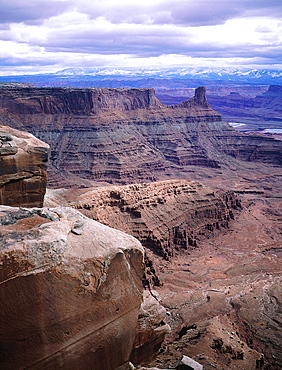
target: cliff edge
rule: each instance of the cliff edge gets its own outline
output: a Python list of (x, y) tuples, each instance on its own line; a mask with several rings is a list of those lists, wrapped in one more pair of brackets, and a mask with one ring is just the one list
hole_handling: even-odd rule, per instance
[(121, 89), (99, 88), (78, 89), (70, 88), (10, 88), (4, 87), (0, 89), (0, 123), (30, 132), (51, 146), (48, 182), (50, 187), (62, 187), (93, 186), (95, 182), (105, 182), (115, 184), (124, 184), (162, 180), (171, 177), (180, 172), (185, 173), (191, 172), (191, 166), (206, 168), (219, 168), (223, 166), (230, 166), (231, 161), (238, 160), (267, 163), (280, 166), (282, 162), (282, 142), (269, 138), (253, 135), (245, 135), (239, 132), (223, 121), (221, 115), (212, 109), (206, 100), (205, 87), (196, 88), (194, 97), (178, 105), (163, 105), (155, 96), (154, 89)]
[(34, 207), (42, 207), (46, 189), (47, 177), (47, 168), (46, 163), (48, 160), (49, 145), (37, 139), (31, 134), (10, 128), (6, 126), (0, 126), (0, 204), (13, 206)]
[(143, 249), (138, 241), (130, 236), (89, 219), (73, 209), (67, 208), (34, 208), (30, 209), (0, 206), (0, 256), (1, 260), (0, 309), (0, 367), (7, 370), (15, 370), (24, 368), (53, 370), (86, 369), (97, 369), (112, 370), (128, 363), (135, 336), (138, 314), (142, 299)]

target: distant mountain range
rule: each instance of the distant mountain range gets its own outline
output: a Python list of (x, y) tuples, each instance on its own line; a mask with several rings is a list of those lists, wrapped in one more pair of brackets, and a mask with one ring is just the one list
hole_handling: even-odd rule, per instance
[(222, 80), (237, 80), (244, 81), (248, 80), (255, 81), (269, 79), (280, 79), (282, 82), (282, 71), (266, 69), (248, 69), (220, 68), (216, 69), (212, 68), (192, 68), (170, 69), (148, 69), (144, 68), (140, 69), (112, 68), (69, 68), (57, 72), (53, 75), (60, 76), (71, 76), (112, 77), (131, 77), (145, 78), (143, 77), (154, 78), (177, 78), (184, 79), (182, 78), (193, 79)]
[[(71, 86), (75, 87), (98, 86), (103, 86), (116, 87), (142, 87), (148, 87), (148, 80), (158, 80), (161, 85), (165, 80), (169, 82), (171, 88), (173, 84), (178, 86), (181, 80), (187, 85), (188, 81), (194, 86), (196, 84), (202, 84), (209, 85), (216, 81), (220, 83), (227, 83), (231, 84), (235, 83), (244, 84), (268, 85), (275, 84), (282, 84), (282, 70), (260, 69), (211, 68), (196, 68), (172, 68), (168, 69), (146, 68), (137, 69), (135, 68), (68, 68), (54, 73), (30, 75), (4, 76), (0, 76), (0, 82), (27, 82), (32, 83), (36, 86)], [(128, 81), (124, 84), (122, 81)]]

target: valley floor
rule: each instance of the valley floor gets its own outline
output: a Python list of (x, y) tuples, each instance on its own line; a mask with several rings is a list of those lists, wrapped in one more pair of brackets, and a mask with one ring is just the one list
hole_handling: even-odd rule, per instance
[[(268, 175), (257, 172), (243, 178), (238, 174), (238, 182), (230, 178), (229, 182), (221, 178), (220, 185), (224, 188), (228, 183), (232, 189), (236, 188), (242, 200), (243, 209), (235, 218), (229, 229), (213, 236), (199, 247), (188, 254), (180, 254), (170, 263), (163, 264), (160, 270), (160, 276), (163, 286), (157, 289), (161, 302), (169, 311), (169, 321), (173, 332), (164, 344), (156, 361), (150, 365), (164, 368), (173, 367), (177, 358), (184, 354), (193, 358), (205, 366), (205, 369), (235, 370), (268, 369), (282, 369), (281, 335), (282, 323), (282, 292), (281, 288), (282, 278), (281, 262), (282, 254), (282, 214), (281, 171), (273, 168)], [(219, 178), (202, 180), (209, 185), (219, 183)]]
[[(282, 368), (282, 315), (282, 271), (281, 267), (282, 249), (282, 168), (250, 162), (242, 162), (238, 167), (238, 161), (233, 165), (231, 160), (228, 168), (222, 167), (218, 169), (195, 168), (188, 173), (178, 173), (178, 177), (189, 177), (211, 187), (234, 191), (242, 201), (242, 210), (237, 212), (229, 228), (213, 233), (196, 248), (176, 254), (169, 262), (155, 255), (153, 260), (163, 286), (155, 288), (161, 302), (167, 309), (167, 320), (172, 330), (163, 345), (156, 360), (148, 366), (162, 368), (171, 368), (182, 354), (193, 358), (205, 366), (205, 370), (250, 370), (255, 369), (276, 370)], [(87, 189), (76, 191), (54, 189), (47, 192), (46, 202), (58, 201), (70, 204)]]

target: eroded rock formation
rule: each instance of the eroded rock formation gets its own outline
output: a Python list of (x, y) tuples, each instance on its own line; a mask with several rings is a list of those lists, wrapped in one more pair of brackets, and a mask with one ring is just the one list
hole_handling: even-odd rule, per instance
[[(158, 358), (152, 365), (162, 368), (170, 368), (174, 363), (174, 359), (184, 353), (203, 364), (205, 369), (219, 368), (224, 370), (253, 369), (275, 370), (280, 368), (282, 363), (281, 310), (282, 306), (281, 297), (281, 196), (273, 192), (271, 197), (260, 194), (243, 194), (243, 208), (236, 216), (227, 232), (218, 233), (206, 240), (202, 247), (192, 250), (188, 258), (181, 256), (175, 256), (172, 264), (164, 266), (159, 258), (160, 275), (163, 285), (158, 291), (161, 297), (161, 302), (172, 314), (173, 319), (169, 323), (174, 334), (169, 338)], [(281, 186), (281, 180), (277, 182), (277, 191)]]
[(167, 317), (167, 310), (158, 302), (158, 293), (155, 291), (151, 291), (145, 290), (143, 294), (143, 301), (140, 308), (136, 333), (130, 360), (134, 365), (149, 364), (157, 355), (166, 334), (170, 332), (170, 326), (166, 323)]
[(5, 370), (30, 369), (94, 369), (113, 370), (128, 362), (135, 335), (139, 308), (142, 298), (143, 250), (139, 242), (130, 236), (88, 219), (80, 213), (70, 208), (33, 208), (29, 209), (0, 206), (1, 261), (0, 340), (1, 344), (0, 367)]
[(52, 204), (52, 197), (61, 196), (57, 201), (70, 205), (78, 209), (88, 217), (125, 232), (137, 238), (146, 249), (145, 262), (146, 266), (144, 284), (147, 287), (160, 285), (158, 266), (154, 261), (156, 255), (168, 261), (179, 252), (189, 253), (200, 245), (214, 234), (227, 230), (236, 213), (241, 207), (240, 201), (233, 192), (229, 191), (214, 190), (198, 182), (183, 180), (169, 180), (160, 182), (136, 184), (121, 186), (110, 186), (101, 188), (79, 189), (75, 191), (61, 190), (48, 192), (45, 204)]
[[(219, 111), (224, 116), (228, 119), (235, 122), (241, 122), (247, 124), (241, 128), (245, 131), (262, 130), (266, 128), (277, 128), (281, 127), (282, 97), (282, 85), (270, 85), (267, 91), (267, 86), (261, 87), (257, 86), (258, 90), (253, 90), (253, 94), (250, 97), (246, 90), (244, 92), (245, 87), (236, 87), (240, 93), (231, 93), (229, 94), (222, 92), (217, 95), (210, 95), (209, 100), (213, 107)], [(263, 90), (259, 91), (260, 87)]]
[(86, 192), (81, 191), (81, 195), (75, 194), (76, 201), (69, 203), (88, 217), (133, 235), (145, 246), (166, 259), (172, 257), (177, 250), (190, 250), (196, 247), (198, 242), (202, 240), (212, 232), (222, 229), (227, 229), (230, 221), (234, 218), (234, 212), (240, 208), (240, 202), (233, 192), (214, 190), (195, 181), (179, 180), (169, 180), (160, 182), (136, 184), (121, 186), (113, 186), (102, 188), (94, 188)]
[(46, 190), (47, 174), (46, 162), (48, 161), (48, 154), (49, 146), (43, 142), (37, 139), (31, 134), (19, 131), (6, 126), (0, 126), (0, 204), (13, 206), (34, 207), (42, 207), (44, 196)]
[[(169, 366), (182, 354), (189, 355), (209, 369), (218, 366), (225, 370), (258, 368), (276, 370), (281, 364), (281, 319), (281, 167), (281, 142), (252, 135), (243, 135), (221, 121), (221, 117), (210, 108), (205, 98), (205, 88), (197, 89), (194, 98), (177, 106), (165, 106), (156, 100), (152, 90), (72, 89), (15, 89), (1, 89), (1, 122), (30, 131), (52, 144), (51, 184), (58, 186), (93, 186), (93, 180), (117, 183), (135, 183), (142, 180), (142, 184), (128, 185), (123, 188), (115, 186), (96, 189), (57, 190), (56, 198), (77, 207), (89, 216), (138, 237), (146, 247), (146, 287), (161, 285), (158, 289), (161, 301), (170, 311), (169, 322), (173, 330), (155, 363), (162, 368)], [(11, 291), (21, 291), (24, 299), (29, 291), (24, 283), (31, 280), (36, 299), (42, 294), (53, 292), (45, 276), (44, 263), (31, 273), (8, 277), (3, 286), (11, 285)], [(62, 348), (50, 366), (67, 363), (72, 347), (81, 351), (78, 328), (73, 343), (56, 331), (54, 337), (48, 337), (49, 328), (45, 329), (47, 320), (41, 303), (37, 303), (40, 310), (39, 321), (45, 332), (39, 339), (41, 349), (59, 340), (67, 341), (67, 352)], [(92, 275), (61, 271), (67, 259), (63, 253), (63, 262), (49, 273), (47, 278), (61, 272), (50, 280), (56, 287), (61, 275), (69, 290), (81, 285), (92, 288)], [(158, 179), (194, 177), (209, 185), (228, 189), (224, 192), (184, 181), (153, 184), (143, 183)], [(88, 266), (78, 244), (71, 247), (76, 256), (70, 260), (88, 272)], [(79, 221), (67, 230), (71, 238), (79, 238), (85, 230)], [(32, 330), (30, 336), (16, 341), (16, 349), (37, 341)], [(231, 188), (240, 193), (245, 202), (238, 221), (236, 209), (241, 206)], [(52, 261), (57, 247), (50, 250), (44, 244), (42, 248), (43, 263), (49, 254)], [(115, 304), (104, 291), (98, 300), (107, 297), (111, 308), (101, 306), (113, 316)], [(2, 236), (11, 235), (10, 240), (18, 233), (19, 225), (25, 217), (17, 216), (16, 231), (2, 232)], [(90, 307), (90, 303), (79, 295), (75, 300), (75, 306)], [(30, 232), (19, 242), (12, 244), (24, 248), (26, 241), (32, 239)], [(62, 320), (63, 333), (69, 338), (68, 325)], [(22, 271), (29, 268), (29, 264), (24, 262), (17, 267)], [(42, 215), (39, 211), (34, 221), (42, 223)], [(256, 161), (268, 163), (276, 166), (256, 165)], [(52, 318), (58, 315), (59, 310), (50, 310)], [(65, 305), (56, 296), (55, 300), (60, 307)], [(14, 332), (8, 332), (9, 338), (13, 338)], [(86, 362), (92, 356), (83, 356)], [(75, 307), (70, 303), (72, 315)], [(147, 329), (140, 337), (148, 335)]]
[(212, 109), (207, 102), (204, 87), (198, 87), (193, 98), (179, 105), (167, 106), (157, 100), (152, 89), (110, 89), (104, 88), (82, 89), (60, 88), (0, 88), (0, 122), (32, 133), (51, 145), (50, 172), (50, 185), (57, 187), (72, 187), (76, 185), (91, 186), (91, 181), (104, 181), (117, 184), (161, 180), (180, 171), (185, 172), (189, 171), (189, 166), (199, 166), (218, 168), (224, 164), (229, 165), (230, 156), (247, 161), (259, 161), (281, 165), (281, 143), (270, 138), (243, 135), (224, 122), (219, 114)]
[[(209, 370), (217, 367), (225, 370), (252, 369), (277, 370), (282, 362), (281, 341), (281, 265), (281, 171), (278, 167), (275, 173), (271, 167), (263, 174), (264, 167), (253, 166), (248, 172), (235, 173), (236, 179), (222, 176), (205, 180), (237, 189), (240, 194), (241, 204), (231, 190), (216, 191), (197, 182), (177, 181), (104, 187), (99, 189), (48, 190), (46, 202), (64, 202), (81, 207), (81, 211), (96, 217), (117, 228), (124, 227), (126, 232), (141, 236), (140, 231), (152, 230), (152, 234), (171, 235), (168, 230), (180, 225), (181, 238), (170, 239), (172, 255), (166, 261), (161, 249), (146, 247), (146, 276), (151, 286), (155, 284), (160, 297), (160, 302), (171, 313), (166, 320), (172, 329), (156, 360), (149, 365), (159, 368), (173, 368), (177, 358), (184, 354), (204, 365)], [(186, 228), (186, 236), (193, 234), (197, 247), (187, 244), (187, 250), (179, 241), (184, 241), (184, 224)], [(195, 217), (197, 209), (200, 217)], [(162, 239), (160, 245), (166, 240)]]

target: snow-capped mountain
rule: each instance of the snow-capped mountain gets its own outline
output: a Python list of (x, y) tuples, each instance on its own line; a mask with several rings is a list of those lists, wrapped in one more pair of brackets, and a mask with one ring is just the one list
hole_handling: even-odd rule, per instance
[(282, 80), (282, 70), (260, 69), (246, 69), (224, 68), (179, 68), (175, 69), (147, 68), (138, 69), (128, 68), (69, 68), (57, 72), (53, 75), (60, 76), (76, 77), (80, 76), (105, 77), (128, 77), (134, 78), (138, 77), (145, 78), (174, 78), (218, 80), (249, 81), (257, 82), (260, 80), (268, 80), (277, 79)]
[(80, 87), (111, 87), (115, 88), (122, 87), (156, 87), (170, 88), (181, 87), (194, 87), (198, 85), (214, 86), (228, 84), (275, 85), (282, 84), (282, 70), (262, 69), (256, 69), (216, 68), (191, 67), (183, 68), (125, 68), (116, 68), (112, 67), (104, 68), (87, 68), (79, 67), (77, 68), (69, 68), (52, 73), (15, 76), (0, 76), (0, 83), (14, 82), (21, 83), (31, 83), (35, 86), (57, 86)]

